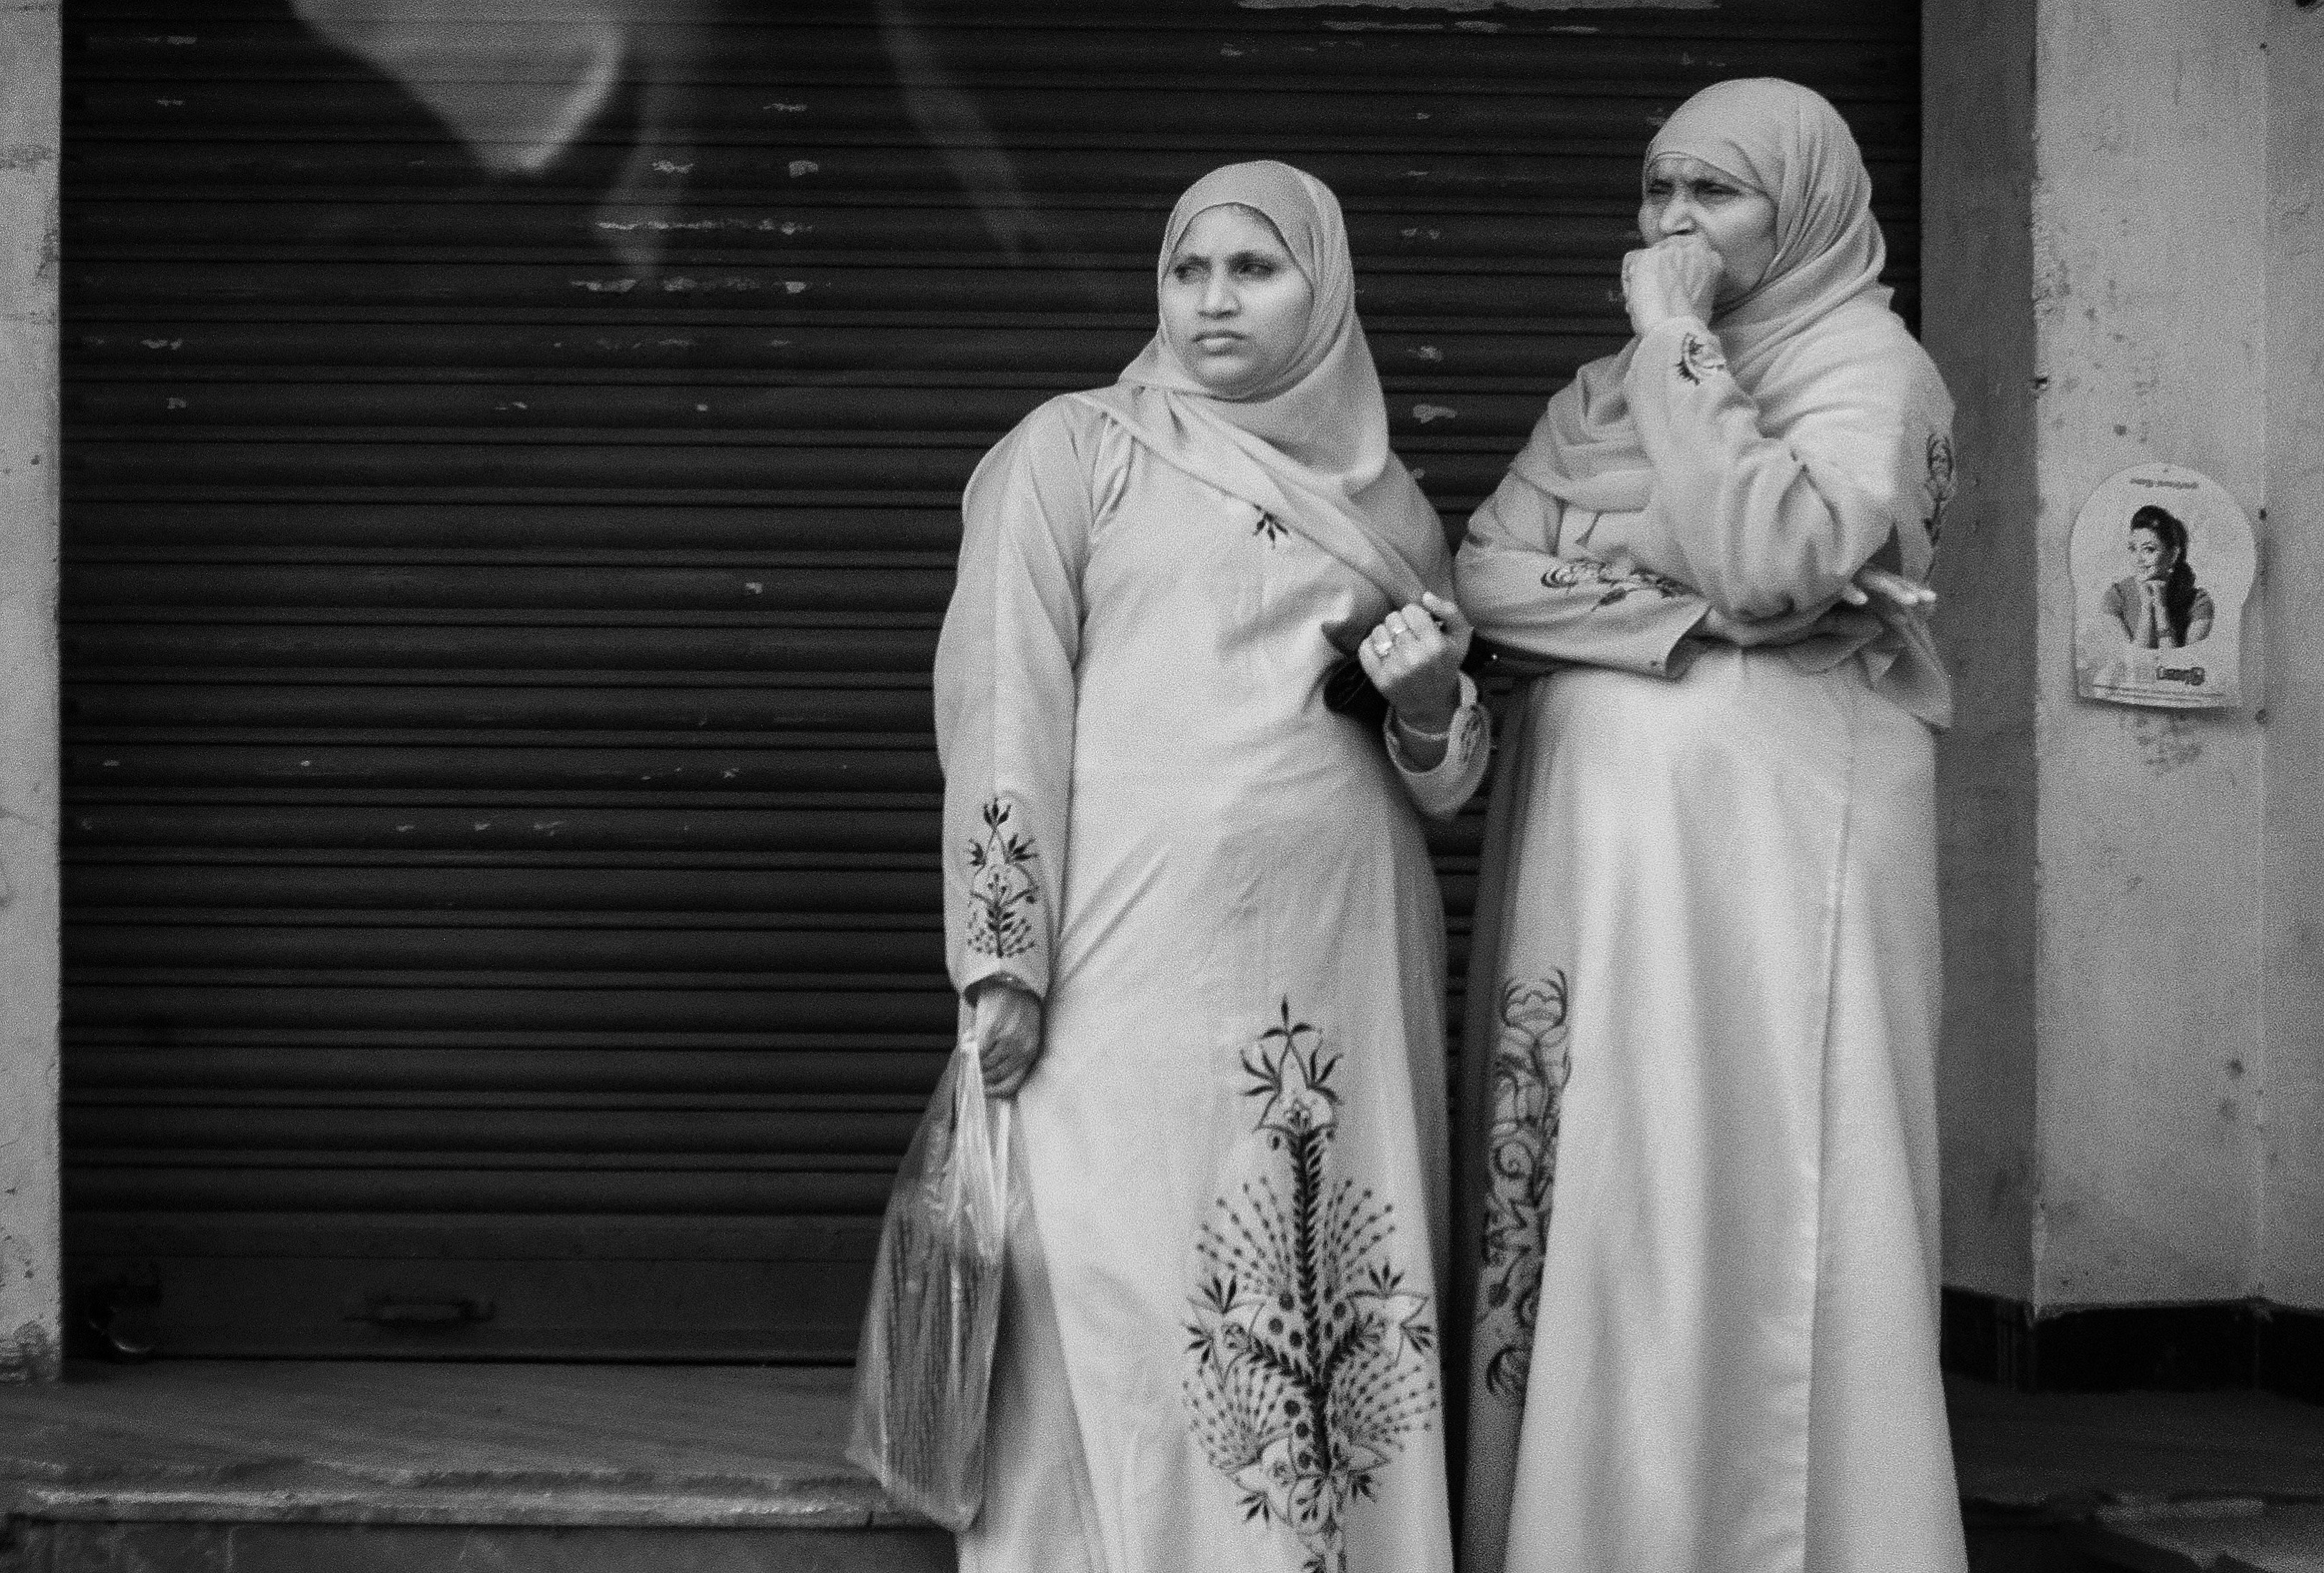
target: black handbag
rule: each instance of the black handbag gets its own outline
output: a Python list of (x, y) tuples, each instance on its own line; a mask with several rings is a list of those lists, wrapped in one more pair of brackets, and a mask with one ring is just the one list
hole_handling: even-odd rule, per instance
[(1351, 653), (1336, 661), (1324, 676), (1322, 696), (1327, 709), (1345, 716), (1370, 729), (1383, 727), (1389, 714), (1388, 702), (1367, 676), (1357, 656)]

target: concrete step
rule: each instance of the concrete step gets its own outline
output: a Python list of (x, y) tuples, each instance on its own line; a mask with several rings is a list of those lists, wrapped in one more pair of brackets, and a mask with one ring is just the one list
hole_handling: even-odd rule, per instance
[(2105, 1567), (2130, 1573), (2324, 1573), (2324, 1507), (2272, 1505), (2249, 1499), (2179, 1504), (2168, 1510), (2101, 1511), (2074, 1536), (2079, 1544)]
[[(2153, 1568), (2242, 1571), (2256, 1565), (2324, 1573), (2278, 1545), (2265, 1548), (2278, 1564), (2221, 1560), (2262, 1550), (2254, 1520), (2274, 1518), (2269, 1535), (2292, 1534), (2324, 1508), (2324, 1408), (2255, 1392), (2133, 1393), (2034, 1395), (1955, 1379), (1947, 1387), (1973, 1573), (2127, 1573)], [(2204, 1535), (2230, 1537), (2207, 1550)]]
[(2074, 1538), (2076, 1525), (2034, 1515), (1991, 1513), (1967, 1503), (1964, 1514), (1969, 1573), (2119, 1573), (2093, 1557)]
[(74, 1366), (63, 1385), (0, 1388), (0, 1573), (935, 1573), (954, 1567), (950, 1538), (902, 1514), (841, 1457), (850, 1377), (836, 1369), (346, 1363), (176, 1362), (139, 1367)]
[(927, 1530), (682, 1529), (321, 1523), (20, 1522), (0, 1545), (0, 1569), (9, 1573), (434, 1573), (456, 1568), (462, 1573), (949, 1573), (954, 1565), (950, 1538)]
[[(75, 1366), (62, 1385), (0, 1387), (0, 1573), (937, 1573), (953, 1566), (950, 1539), (901, 1513), (842, 1458), (849, 1374), (823, 1368), (187, 1361), (134, 1367)], [(1956, 1382), (1950, 1394), (1974, 1573), (2324, 1573), (2324, 1409), (2249, 1393), (2024, 1396)]]

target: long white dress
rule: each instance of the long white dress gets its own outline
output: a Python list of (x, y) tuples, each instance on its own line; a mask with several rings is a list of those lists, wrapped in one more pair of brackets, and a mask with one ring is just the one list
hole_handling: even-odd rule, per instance
[(1485, 763), (1481, 714), (1464, 708), (1443, 766), (1400, 777), (1379, 733), (1323, 708), (1320, 684), (1339, 654), (1328, 631), (1369, 630), (1390, 607), (1380, 589), (1266, 513), (1163, 462), (1090, 404), (1061, 399), (1035, 412), (992, 455), (971, 488), (961, 578), (937, 662), (954, 978), (963, 986), (999, 973), (1046, 995), (1046, 1050), (1018, 1099), (1020, 1215), (1012, 1229), (982, 1517), (959, 1542), (965, 1573), (1173, 1573), (1201, 1568), (1440, 1573), (1451, 1566), (1437, 1344), (1448, 1207), (1442, 1029), (1443, 914), (1414, 801), (1447, 812), (1472, 791)]
[[(1525, 694), (1496, 776), (1471, 966), (1462, 1122), (1476, 1141), (1462, 1234), (1474, 1287), (1462, 1559), (1477, 1573), (1956, 1573), (1965, 1559), (1936, 1351), (1938, 1240), (1933, 1066), (1940, 992), (1931, 722), (1943, 719), (1947, 691), (1917, 623), (1814, 607), (1885, 542), (1924, 573), (1950, 467), (1941, 400), (1872, 402), (1886, 366), (1905, 388), (1920, 352), (1884, 308), (1860, 307), (1797, 354), (1831, 364), (1768, 377), (1788, 403), (1738, 387), (1701, 322), (1679, 321), (1638, 340), (1619, 388), (1660, 479), (1649, 510), (1624, 514), (1569, 508), (1515, 474), (1473, 520), (1458, 565), (1462, 601), (1484, 635), (1567, 662)], [(1781, 649), (1687, 639), (1713, 603), (1681, 580), (1717, 552), (1721, 593), (1758, 609)]]

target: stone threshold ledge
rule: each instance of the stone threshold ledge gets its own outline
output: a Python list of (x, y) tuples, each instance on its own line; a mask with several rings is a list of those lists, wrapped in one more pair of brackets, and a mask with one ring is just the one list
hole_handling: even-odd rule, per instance
[(610, 1490), (580, 1479), (549, 1487), (479, 1483), (456, 1490), (380, 1480), (160, 1490), (18, 1487), (0, 1496), (0, 1516), (58, 1522), (283, 1523), (503, 1527), (624, 1527), (680, 1529), (902, 1529), (925, 1527), (925, 1521), (889, 1506), (874, 1489), (779, 1481), (760, 1490), (721, 1495), (690, 1491)]
[(2280, 1506), (2248, 1501), (2192, 1506), (2173, 1513), (2133, 1515), (2103, 1511), (2079, 1541), (2091, 1556), (2137, 1573), (2318, 1573), (2324, 1568), (2324, 1508)]
[(2010, 1573), (2324, 1573), (2324, 1407), (2255, 1391), (2023, 1394), (1956, 1378), (1947, 1388), (1973, 1566)]
[(842, 1458), (849, 1373), (833, 1368), (192, 1361), (135, 1366), (72, 1366), (63, 1384), (0, 1389), (0, 1514), (33, 1522), (611, 1527), (671, 1529), (927, 1530)]
[[(461, 1565), (530, 1573), (941, 1573), (953, 1567), (950, 1538), (899, 1512), (842, 1458), (850, 1376), (838, 1368), (456, 1363), (184, 1361), (139, 1366), (72, 1366), (65, 1384), (0, 1388), (0, 1573), (413, 1573)], [(1959, 1380), (1948, 1386), (1964, 1505), (1978, 1567), (2020, 1573), (2324, 1573), (2324, 1409), (2259, 1392), (2025, 1395)]]

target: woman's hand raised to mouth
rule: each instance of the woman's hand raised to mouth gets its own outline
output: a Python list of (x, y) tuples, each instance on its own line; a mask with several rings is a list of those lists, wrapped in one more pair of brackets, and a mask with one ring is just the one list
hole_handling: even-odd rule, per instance
[(1634, 333), (1642, 336), (1676, 317), (1691, 317), (1709, 323), (1723, 266), (1719, 254), (1700, 234), (1687, 233), (1671, 236), (1625, 255), (1622, 274), (1625, 302)]

